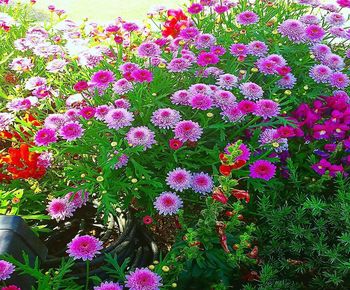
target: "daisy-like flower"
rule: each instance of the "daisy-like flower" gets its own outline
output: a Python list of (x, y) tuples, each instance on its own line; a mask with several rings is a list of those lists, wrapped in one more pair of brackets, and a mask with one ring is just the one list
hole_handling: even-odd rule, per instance
[(95, 118), (98, 120), (104, 120), (105, 118), (105, 117), (112, 108), (111, 106), (105, 105), (101, 105), (97, 107), (96, 106)]
[(315, 24), (310, 24), (305, 30), (305, 34), (306, 38), (310, 40), (311, 41), (318, 41), (322, 40), (325, 34), (325, 33), (324, 29), (320, 26)]
[(246, 82), (248, 83), (244, 83), (239, 86), (241, 93), (248, 99), (255, 100), (259, 99), (263, 96), (264, 92), (262, 88), (258, 85), (254, 83), (250, 82)]
[(56, 73), (64, 70), (65, 67), (67, 63), (65, 60), (61, 59), (55, 59), (46, 64), (46, 69), (47, 71), (52, 73)]
[(277, 81), (277, 85), (281, 88), (288, 89), (292, 89), (297, 81), (294, 75), (290, 73), (288, 73), (288, 74), (284, 76), (279, 80)]
[(53, 160), (53, 153), (49, 152), (42, 152), (38, 158), (37, 163), (38, 166), (41, 167), (48, 168), (50, 167)]
[(228, 121), (234, 123), (242, 121), (244, 119), (244, 115), (238, 107), (238, 105), (236, 104), (232, 106), (225, 107), (221, 114), (222, 115), (224, 120), (227, 121), (228, 118)]
[(81, 137), (83, 134), (84, 130), (82, 127), (82, 125), (77, 122), (69, 122), (65, 124), (60, 128), (59, 132), (62, 138), (68, 141), (72, 141), (77, 139)]
[(192, 107), (192, 108), (202, 110), (207, 110), (211, 108), (212, 108), (213, 102), (212, 98), (210, 96), (202, 94), (196, 94), (191, 97), (190, 96), (189, 102)]
[(241, 113), (245, 114), (252, 113), (256, 110), (256, 106), (255, 102), (247, 100), (241, 100), (237, 105), (237, 106)]
[(79, 111), (79, 113), (84, 119), (88, 120), (94, 117), (96, 112), (96, 109), (93, 107), (87, 106), (83, 108)]
[(254, 113), (257, 116), (259, 116), (263, 118), (264, 120), (270, 118), (274, 117), (278, 115), (280, 111), (280, 107), (279, 104), (271, 100), (264, 99), (257, 102), (256, 103), (257, 107)]
[(303, 42), (305, 38), (305, 29), (303, 23), (298, 20), (292, 19), (288, 19), (281, 23), (278, 29), (278, 32), (283, 36), (289, 38), (289, 40), (294, 41), (292, 42), (298, 43)]
[(198, 65), (203, 67), (209, 65), (214, 65), (218, 63), (219, 62), (219, 58), (215, 53), (209, 52), (204, 52), (206, 51), (202, 52), (198, 55), (197, 63)]
[(177, 139), (183, 142), (189, 141), (191, 142), (195, 142), (199, 140), (201, 136), (203, 131), (199, 124), (195, 122), (189, 120), (185, 120), (177, 123), (174, 129), (175, 139)]
[(185, 169), (180, 168), (176, 168), (168, 173), (167, 176), (166, 181), (169, 186), (173, 189), (181, 192), (191, 187), (191, 182), (192, 176), (191, 172), (190, 172)]
[(259, 21), (259, 16), (255, 13), (251, 11), (244, 11), (236, 16), (236, 22), (242, 25), (248, 25), (256, 23)]
[(129, 160), (129, 158), (126, 154), (122, 153), (120, 156), (119, 151), (116, 150), (114, 153), (114, 154), (119, 155), (119, 156), (116, 163), (115, 163), (114, 167), (115, 169), (119, 169), (127, 165)]
[(28, 72), (26, 71), (32, 70), (30, 69), (34, 67), (34, 65), (29, 58), (23, 58), (20, 57), (13, 59), (10, 65), (9, 64), (10, 69), (11, 69), (19, 73)]
[(180, 57), (182, 58), (175, 58), (171, 60), (167, 66), (167, 69), (171, 72), (182, 72), (187, 71), (191, 64), (186, 58)]
[(163, 129), (168, 129), (172, 128), (181, 120), (181, 116), (179, 112), (170, 108), (165, 108), (163, 109), (159, 109), (154, 112), (151, 118), (151, 122), (156, 126)]
[(326, 16), (326, 22), (330, 24), (332, 26), (342, 26), (346, 21), (345, 17), (342, 14), (338, 13), (331, 13)]
[(96, 286), (95, 285), (94, 290), (123, 290), (123, 288), (119, 283), (107, 282), (103, 282), (98, 286)]
[(172, 192), (163, 192), (162, 194), (158, 196), (154, 202), (154, 206), (158, 211), (160, 215), (172, 215), (176, 214), (183, 205), (183, 203), (180, 197), (174, 193)]
[(231, 92), (219, 89), (214, 93), (213, 97), (214, 103), (214, 104), (219, 107), (222, 108), (229, 107), (227, 106), (232, 106), (236, 104), (236, 98)]
[(98, 71), (92, 75), (91, 81), (93, 85), (94, 86), (100, 88), (104, 88), (108, 87), (109, 84), (115, 81), (115, 77), (113, 72), (108, 70), (102, 70)]
[(0, 113), (0, 132), (6, 130), (8, 130), (9, 126), (13, 123), (14, 119), (14, 115), (10, 113)]
[(332, 74), (331, 74), (329, 78), (329, 84), (333, 87), (335, 87), (339, 89), (343, 89), (350, 85), (350, 81), (349, 77), (345, 74), (340, 72), (336, 72)]
[(79, 191), (73, 192), (73, 191), (66, 194), (65, 197), (66, 200), (73, 209), (74, 210), (80, 208), (84, 205), (85, 205), (88, 199), (89, 195), (90, 194), (86, 191), (84, 192), (80, 190)]
[(211, 176), (206, 173), (200, 172), (202, 173), (199, 173), (193, 174), (191, 181), (191, 187), (196, 193), (205, 194), (209, 193), (212, 191), (213, 187), (213, 181), (211, 177)]
[(81, 259), (84, 261), (88, 260), (92, 260), (97, 254), (100, 254), (100, 250), (102, 250), (103, 249), (102, 244), (103, 243), (96, 238), (92, 236), (86, 235), (82, 236), (77, 236), (66, 246), (68, 247), (67, 252), (71, 258), (72, 256), (74, 260)]
[(276, 72), (277, 67), (278, 67), (275, 62), (266, 58), (261, 58), (257, 60), (256, 65), (259, 70), (259, 71), (265, 75), (275, 74)]
[(311, 47), (312, 54), (313, 53), (317, 60), (323, 60), (327, 55), (331, 53), (331, 50), (327, 45), (323, 44), (316, 44)]
[(44, 85), (46, 85), (46, 79), (42, 77), (32, 77), (26, 81), (25, 85), (25, 89), (28, 90), (33, 90)]
[(251, 164), (249, 168), (250, 172), (250, 177), (255, 178), (263, 179), (268, 181), (269, 180), (274, 177), (276, 170), (276, 166), (269, 161), (265, 160), (258, 160)]
[(47, 206), (47, 210), (52, 219), (54, 219), (58, 222), (72, 216), (75, 209), (74, 208), (71, 204), (68, 199), (64, 198), (56, 198), (49, 202)]
[(215, 44), (216, 40), (216, 38), (211, 34), (199, 34), (195, 39), (195, 44), (196, 48), (201, 49), (202, 49), (208, 48)]
[(318, 17), (314, 15), (308, 14), (309, 15), (304, 15), (299, 18), (299, 21), (303, 22), (302, 23), (310, 25), (311, 24), (316, 24), (320, 23), (320, 21), (319, 17)]
[(344, 62), (343, 58), (336, 54), (329, 53), (331, 54), (327, 54), (322, 61), (322, 64), (329, 66), (331, 69), (338, 70), (342, 69), (344, 66)]
[(181, 37), (186, 40), (190, 40), (195, 38), (200, 32), (197, 28), (193, 27), (189, 27), (182, 29), (180, 32), (180, 37)]
[(221, 75), (220, 75), (216, 84), (223, 89), (232, 89), (232, 88), (237, 86), (238, 80), (238, 79), (235, 75), (229, 74), (223, 74)]
[(147, 43), (142, 43), (138, 48), (138, 55), (141, 57), (147, 58), (152, 57), (159, 56), (161, 53), (160, 47), (155, 43), (149, 42)]
[(152, 147), (152, 145), (156, 143), (155, 138), (155, 134), (148, 128), (144, 126), (139, 126), (141, 127), (135, 127), (130, 129), (126, 136), (126, 138), (128, 142), (131, 146), (143, 146), (145, 150)]
[(46, 146), (57, 141), (57, 138), (56, 133), (53, 129), (43, 128), (44, 129), (40, 129), (36, 134), (34, 140), (36, 145), (39, 146)]
[(131, 82), (124, 78), (120, 79), (113, 84), (113, 90), (116, 94), (123, 95), (133, 90), (133, 86)]
[(247, 56), (249, 52), (248, 46), (244, 44), (238, 43), (234, 44), (232, 44), (230, 48), (230, 53), (235, 56)]
[(176, 92), (170, 97), (172, 103), (178, 105), (189, 105), (189, 99), (191, 95), (188, 91), (184, 90), (180, 90)]
[(248, 48), (249, 54), (256, 56), (263, 56), (268, 53), (268, 48), (266, 44), (264, 42), (260, 41), (253, 41), (248, 44)]
[(329, 79), (332, 73), (332, 71), (328, 66), (324, 65), (314, 65), (310, 70), (309, 76), (317, 83), (326, 83)]
[(15, 266), (11, 263), (4, 260), (0, 260), (0, 281), (3, 281), (8, 279), (15, 270)]
[(126, 278), (126, 282), (125, 286), (129, 288), (131, 290), (159, 290), (162, 285), (161, 280), (162, 282), (162, 278), (157, 274), (146, 268), (136, 268), (135, 271), (130, 272), (125, 278)]
[(131, 106), (130, 102), (128, 100), (121, 98), (122, 99), (118, 99), (114, 101), (114, 104), (116, 108), (120, 108), (129, 109)]
[(199, 83), (192, 85), (189, 88), (189, 92), (192, 94), (200, 94), (209, 95), (211, 94), (211, 90), (209, 86), (205, 84)]
[(132, 72), (131, 75), (135, 80), (135, 81), (140, 83), (147, 82), (152, 82), (153, 78), (153, 74), (149, 70), (141, 69), (137, 69)]
[(104, 120), (108, 127), (117, 130), (124, 127), (129, 126), (131, 126), (134, 119), (134, 115), (130, 112), (123, 108), (118, 108), (116, 109), (111, 109), (106, 115)]

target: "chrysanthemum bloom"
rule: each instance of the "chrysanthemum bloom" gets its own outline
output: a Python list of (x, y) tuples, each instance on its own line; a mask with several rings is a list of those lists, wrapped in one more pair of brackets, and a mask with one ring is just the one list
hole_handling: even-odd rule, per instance
[(106, 105), (101, 105), (97, 107), (96, 106), (95, 118), (98, 120), (104, 120), (104, 119), (107, 114), (113, 107)]
[(122, 99), (118, 99), (114, 101), (114, 104), (116, 108), (120, 108), (129, 109), (131, 106), (130, 102), (128, 100), (121, 98)]
[(15, 285), (8, 285), (10, 286), (6, 286), (2, 288), (0, 289), (2, 290), (21, 290), (21, 288), (20, 288)]
[(187, 71), (191, 64), (188, 60), (182, 57), (180, 58), (175, 58), (171, 60), (167, 66), (167, 69), (171, 72), (182, 72)]
[(332, 74), (331, 75), (329, 78), (329, 84), (333, 87), (335, 87), (339, 89), (343, 89), (349, 86), (350, 81), (348, 76), (345, 74), (340, 72), (336, 72)]
[(11, 263), (4, 260), (0, 260), (0, 281), (3, 281), (8, 279), (14, 271), (15, 270), (15, 266)]
[(216, 38), (211, 34), (199, 34), (195, 39), (195, 45), (197, 49), (201, 49), (208, 48), (215, 44), (216, 40)]
[(78, 92), (81, 92), (87, 89), (89, 88), (87, 87), (89, 87), (87, 82), (85, 81), (78, 81), (73, 87), (74, 90)]
[(219, 56), (221, 56), (225, 54), (226, 53), (226, 49), (222, 46), (216, 45), (210, 47), (210, 52), (211, 52)]
[(80, 208), (84, 205), (85, 205), (88, 199), (89, 195), (90, 194), (86, 191), (84, 192), (80, 190), (79, 191), (73, 192), (73, 191), (66, 194), (65, 197), (66, 201), (68, 201), (73, 210)]
[(259, 16), (255, 13), (251, 11), (244, 11), (236, 16), (236, 22), (242, 25), (248, 25), (253, 24), (259, 21)]
[(335, 36), (346, 39), (348, 38), (348, 34), (346, 30), (344, 28), (338, 27), (333, 27), (329, 29), (328, 32), (334, 36)]
[(213, 188), (213, 181), (211, 177), (206, 173), (200, 172), (202, 173), (199, 173), (193, 174), (191, 181), (191, 188), (197, 193), (205, 194), (211, 192)]
[(45, 85), (46, 85), (47, 82), (45, 78), (41, 77), (32, 77), (28, 79), (25, 84), (25, 89), (28, 90), (33, 90), (38, 87)]
[(109, 110), (109, 111), (105, 117), (105, 121), (108, 127), (117, 130), (124, 127), (129, 126), (131, 126), (132, 122), (134, 119), (134, 114), (130, 112), (125, 109), (121, 108), (116, 108), (118, 109), (113, 109)]
[(144, 126), (139, 126), (141, 127), (135, 127), (130, 129), (126, 136), (126, 138), (128, 142), (132, 146), (143, 146), (145, 150), (152, 147), (152, 145), (156, 143), (155, 138), (154, 132), (153, 132), (148, 128)]
[(109, 84), (115, 81), (114, 73), (112, 71), (106, 70), (100, 70), (92, 75), (91, 81), (95, 87), (105, 88), (108, 87)]
[(300, 21), (293, 19), (288, 19), (281, 23), (278, 29), (278, 32), (282, 34), (282, 36), (287, 37), (292, 41), (296, 43), (299, 43), (304, 41), (305, 37), (305, 30), (303, 25)]
[(162, 279), (160, 276), (150, 270), (146, 268), (136, 268), (135, 271), (131, 272), (127, 275), (126, 276), (126, 282), (125, 286), (129, 288), (131, 290), (159, 290), (162, 285), (161, 281)]
[(67, 123), (61, 127), (59, 132), (62, 138), (68, 141), (72, 141), (77, 139), (80, 138), (83, 134), (84, 130), (82, 127), (82, 125), (77, 122), (69, 122)]
[(325, 32), (323, 28), (318, 25), (314, 24), (310, 25), (305, 29), (305, 34), (306, 38), (310, 40), (311, 41), (318, 41), (322, 40), (325, 34)]
[(264, 119), (266, 119), (274, 117), (278, 115), (280, 111), (280, 107), (279, 104), (271, 100), (264, 99), (256, 102), (257, 107), (254, 113), (254, 114), (263, 118)]
[(56, 133), (53, 129), (43, 128), (36, 133), (35, 138), (35, 144), (38, 146), (46, 146), (57, 141)]
[(297, 81), (294, 75), (290, 73), (286, 74), (288, 75), (285, 75), (279, 80), (277, 82), (278, 87), (286, 89), (292, 89)]
[(238, 79), (235, 75), (229, 74), (224, 74), (220, 75), (216, 84), (220, 87), (224, 89), (232, 89), (232, 88), (237, 86), (238, 80)]
[(263, 96), (264, 92), (262, 88), (258, 85), (254, 83), (250, 82), (246, 82), (248, 83), (244, 83), (239, 86), (241, 93), (248, 99), (255, 100), (259, 99)]
[(237, 105), (239, 110), (244, 114), (252, 113), (256, 110), (256, 106), (255, 102), (247, 100), (241, 100)]
[(242, 121), (244, 119), (244, 115), (240, 110), (238, 107), (237, 103), (236, 105), (225, 107), (221, 114), (222, 115), (224, 120), (227, 121), (228, 118), (228, 121), (233, 122), (233, 123)]
[(131, 72), (135, 70), (140, 69), (140, 68), (137, 64), (129, 62), (126, 62), (119, 66), (119, 69), (122, 73)]
[(250, 177), (255, 178), (263, 179), (265, 180), (269, 180), (274, 177), (276, 170), (276, 166), (269, 161), (265, 160), (258, 160), (251, 164), (249, 168), (250, 172)]
[(316, 24), (320, 23), (320, 21), (319, 17), (315, 16), (316, 15), (306, 14), (308, 15), (304, 15), (299, 18), (299, 21), (303, 22), (302, 23), (310, 25), (311, 24)]
[(77, 109), (68, 109), (65, 113), (64, 115), (68, 122), (69, 121), (74, 121), (78, 120), (80, 115), (79, 114), (79, 110)]
[(171, 149), (176, 150), (180, 149), (183, 145), (183, 142), (179, 140), (175, 139), (170, 139), (169, 141), (169, 145)]
[(201, 83), (196, 83), (198, 84), (194, 84), (189, 87), (189, 92), (192, 94), (200, 94), (209, 95), (211, 94), (211, 90), (209, 86), (205, 84)]
[(162, 108), (164, 109), (159, 109), (154, 112), (151, 118), (151, 122), (156, 126), (160, 128), (167, 129), (172, 128), (181, 120), (181, 116), (179, 112), (170, 108)]
[(188, 120), (184, 120), (186, 121), (181, 121), (177, 123), (174, 130), (175, 138), (183, 142), (189, 141), (194, 142), (198, 141), (199, 140), (201, 136), (203, 131), (199, 124), (195, 122)]
[(287, 64), (287, 62), (281, 55), (277, 54), (271, 54), (266, 57), (266, 59), (275, 63), (277, 67), (281, 68), (282, 67), (286, 66)]
[(172, 171), (170, 171), (167, 175), (166, 181), (169, 186), (173, 189), (181, 192), (186, 189), (190, 188), (191, 184), (191, 180), (192, 176), (190, 172), (185, 169), (177, 168)]
[(132, 72), (131, 75), (135, 80), (135, 81), (140, 83), (147, 82), (152, 82), (153, 78), (153, 74), (149, 70), (141, 69), (137, 69)]
[(231, 92), (219, 89), (214, 93), (213, 97), (214, 103), (217, 107), (224, 108), (228, 106), (232, 106), (236, 104), (236, 98)]
[(276, 73), (276, 69), (277, 67), (276, 63), (272, 61), (265, 58), (261, 58), (257, 60), (256, 65), (260, 72), (264, 74), (265, 75), (275, 74)]
[(268, 145), (273, 146), (274, 151), (280, 153), (280, 152), (288, 150), (288, 139), (284, 138), (281, 138), (278, 133), (277, 129), (272, 129), (268, 128), (261, 132), (260, 136), (259, 137), (259, 142), (263, 145)]
[(193, 27), (188, 27), (181, 30), (179, 36), (186, 40), (190, 40), (195, 38), (200, 32), (197, 28)]
[(260, 41), (253, 41), (248, 44), (248, 50), (249, 54), (256, 56), (263, 56), (268, 52), (268, 48), (266, 44), (264, 42)]
[(133, 86), (131, 82), (124, 78), (120, 79), (113, 84), (113, 91), (117, 94), (122, 95), (128, 93), (128, 92), (133, 90)]
[(158, 56), (162, 53), (161, 52), (160, 48), (157, 44), (150, 42), (146, 43), (142, 43), (138, 48), (138, 54), (140, 57), (144, 57), (146, 58)]
[(72, 216), (75, 209), (66, 198), (56, 198), (49, 202), (47, 206), (47, 210), (52, 219), (54, 219), (58, 222)]
[(235, 56), (247, 56), (249, 52), (249, 51), (248, 47), (244, 44), (238, 43), (234, 44), (232, 44), (230, 48), (230, 53)]
[(346, 21), (345, 17), (341, 14), (339, 13), (331, 13), (326, 16), (326, 22), (333, 26), (342, 26)]
[(322, 64), (329, 66), (332, 69), (339, 70), (343, 68), (344, 66), (344, 62), (343, 58), (336, 54), (335, 54), (329, 53), (331, 54), (326, 55), (324, 59), (322, 60)]
[(96, 112), (96, 109), (93, 107), (88, 106), (83, 108), (79, 111), (79, 113), (83, 118), (88, 120), (94, 117)]
[[(117, 161), (114, 166), (115, 169), (119, 169), (127, 165), (129, 160), (129, 157), (125, 154), (122, 153), (118, 158)], [(119, 154), (119, 152), (117, 151), (115, 151), (114, 154)]]
[(192, 108), (202, 110), (207, 110), (211, 108), (212, 108), (213, 102), (212, 98), (209, 96), (202, 94), (196, 94), (191, 97), (190, 96), (189, 102), (192, 107)]
[(171, 215), (176, 214), (183, 205), (183, 203), (180, 197), (174, 193), (172, 192), (163, 192), (162, 194), (158, 196), (154, 202), (155, 207), (158, 211), (160, 215)]
[(0, 132), (6, 130), (8, 130), (10, 125), (12, 125), (12, 124), (14, 120), (14, 115), (10, 113), (0, 113)]
[(74, 260), (81, 259), (84, 261), (88, 260), (92, 260), (97, 254), (100, 254), (99, 250), (103, 249), (102, 244), (103, 243), (96, 238), (92, 236), (86, 235), (82, 236), (77, 236), (66, 246), (68, 247), (67, 252), (71, 258), (72, 256)]
[(350, 0), (337, 0), (337, 4), (341, 7), (346, 8), (350, 8)]
[(201, 52), (198, 56), (197, 63), (200, 67), (201, 66), (205, 67), (204, 66), (217, 64), (219, 62), (219, 58), (215, 53), (209, 52)]
[(29, 58), (23, 58), (19, 57), (14, 59), (13, 59), (10, 65), (9, 66), (11, 69), (19, 73), (27, 72), (28, 71), (32, 69), (34, 65)]
[(94, 290), (123, 290), (123, 287), (118, 283), (108, 282), (104, 282), (99, 285), (100, 286), (96, 286), (95, 285)]
[(323, 44), (316, 44), (311, 47), (312, 54), (313, 53), (317, 60), (323, 60), (327, 55), (331, 53), (331, 50), (327, 45)]
[(180, 90), (176, 92), (170, 97), (172, 103), (178, 105), (189, 105), (189, 99), (191, 95), (188, 91), (184, 90)]
[(332, 74), (332, 70), (327, 66), (323, 65), (314, 65), (310, 70), (309, 76), (317, 83), (326, 83), (329, 79), (330, 75)]
[(67, 63), (65, 60), (61, 59), (55, 59), (46, 64), (46, 69), (47, 71), (52, 73), (56, 73), (64, 70), (65, 67)]
[(188, 8), (188, 12), (191, 14), (197, 14), (201, 12), (202, 10), (203, 12), (203, 6), (201, 4), (197, 3), (195, 3), (191, 4)]

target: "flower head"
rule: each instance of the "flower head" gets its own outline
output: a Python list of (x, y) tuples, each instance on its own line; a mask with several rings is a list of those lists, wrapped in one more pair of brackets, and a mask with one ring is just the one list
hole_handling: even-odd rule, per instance
[(191, 180), (192, 176), (190, 172), (185, 169), (177, 168), (168, 173), (166, 180), (167, 184), (173, 189), (181, 192), (186, 189), (190, 188), (191, 184)]
[(67, 123), (61, 127), (59, 132), (63, 139), (68, 140), (66, 141), (71, 141), (75, 140), (79, 138), (83, 135), (84, 130), (82, 127), (82, 125), (76, 122), (69, 122)]
[(146, 57), (144, 58), (151, 57), (159, 56), (161, 53), (160, 47), (155, 43), (149, 42), (147, 43), (142, 43), (138, 48), (138, 55), (141, 57)]
[(167, 129), (175, 127), (176, 124), (181, 120), (181, 116), (179, 112), (175, 110), (169, 108), (165, 108), (163, 109), (159, 109), (154, 112), (152, 116), (151, 121), (154, 125), (160, 128)]
[(124, 127), (129, 126), (131, 126), (132, 122), (134, 119), (133, 113), (127, 111), (126, 109), (122, 108), (118, 108), (116, 109), (112, 109), (107, 113), (105, 117), (105, 121), (108, 127), (117, 130)]
[(280, 111), (280, 107), (279, 104), (271, 100), (264, 99), (256, 102), (256, 105), (257, 107), (254, 113), (254, 114), (263, 118), (264, 119), (266, 119), (274, 117), (278, 115)]
[(259, 16), (255, 13), (251, 11), (244, 11), (236, 16), (236, 22), (242, 25), (248, 25), (253, 24), (259, 21)]
[(159, 290), (162, 285), (161, 281), (162, 279), (159, 275), (146, 268), (136, 268), (135, 271), (130, 272), (126, 277), (126, 282), (125, 286), (129, 288), (131, 290)]
[(196, 94), (191, 97), (190, 96), (189, 102), (192, 107), (192, 108), (202, 110), (207, 110), (211, 108), (213, 104), (213, 101), (211, 97), (203, 94), (198, 93), (200, 94)]
[(174, 129), (175, 137), (177, 139), (183, 142), (189, 141), (194, 142), (198, 141), (198, 140), (201, 136), (203, 131), (202, 129), (197, 122), (195, 122), (188, 120), (184, 120), (186, 121), (181, 121), (177, 123)]
[(104, 282), (99, 285), (100, 286), (96, 286), (95, 285), (94, 290), (123, 290), (123, 287), (118, 283), (108, 282)]
[(211, 177), (206, 173), (200, 172), (202, 173), (199, 173), (193, 174), (191, 182), (191, 187), (195, 192), (203, 194), (209, 193), (212, 191), (213, 187), (213, 181)]
[(179, 196), (172, 192), (163, 192), (162, 194), (158, 196), (154, 202), (155, 207), (161, 215), (172, 215), (177, 213), (179, 209), (183, 206), (183, 202)]
[(57, 138), (56, 133), (53, 129), (43, 128), (36, 133), (35, 138), (35, 144), (39, 146), (46, 146), (57, 141)]
[(68, 202), (70, 201), (65, 198), (56, 198), (49, 202), (48, 206), (47, 207), (48, 214), (50, 215), (52, 219), (56, 219), (57, 222), (61, 220), (65, 220), (67, 218), (72, 216), (73, 215), (74, 207)]
[(304, 41), (305, 37), (305, 30), (303, 25), (300, 21), (293, 19), (288, 19), (281, 23), (278, 29), (279, 33), (283, 34), (281, 35), (287, 37), (292, 41), (296, 43), (299, 43)]
[(265, 180), (269, 180), (274, 177), (276, 169), (276, 166), (269, 161), (265, 160), (258, 160), (251, 164), (249, 168), (250, 172), (250, 177), (255, 178), (263, 179)]
[(240, 85), (240, 87), (239, 87), (242, 94), (248, 99), (255, 100), (259, 99), (263, 96), (264, 92), (260, 86), (252, 82), (248, 82)]
[(68, 248), (67, 252), (71, 258), (72, 256), (74, 260), (81, 259), (84, 261), (88, 260), (92, 260), (96, 255), (100, 253), (99, 250), (103, 249), (102, 244), (103, 243), (96, 238), (92, 236), (86, 235), (83, 236), (76, 236), (68, 245), (67, 244)]
[(148, 128), (144, 126), (139, 126), (141, 127), (135, 127), (130, 129), (126, 136), (126, 138), (128, 142), (132, 146), (143, 146), (145, 150), (152, 147), (152, 145), (156, 143), (155, 138), (154, 132), (153, 132)]
[(0, 280), (2, 281), (8, 279), (14, 271), (15, 270), (15, 266), (11, 263), (4, 260), (0, 260)]
[(115, 81), (115, 78), (113, 72), (108, 70), (101, 70), (95, 73), (94, 73), (91, 79), (91, 82), (97, 87), (104, 88), (108, 87), (109, 84)]
[(140, 83), (147, 82), (152, 82), (153, 78), (153, 75), (151, 71), (143, 69), (137, 69), (132, 72), (131, 75), (135, 80), (135, 81)]

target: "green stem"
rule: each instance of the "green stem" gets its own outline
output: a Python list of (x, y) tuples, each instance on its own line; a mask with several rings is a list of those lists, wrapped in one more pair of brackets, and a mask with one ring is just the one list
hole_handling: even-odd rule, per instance
[(85, 289), (88, 290), (89, 278), (89, 262), (91, 261), (87, 260), (86, 263), (86, 285)]

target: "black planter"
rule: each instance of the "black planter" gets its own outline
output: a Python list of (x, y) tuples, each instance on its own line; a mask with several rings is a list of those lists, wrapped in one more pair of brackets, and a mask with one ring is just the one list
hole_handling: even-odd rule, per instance
[[(107, 253), (115, 256), (118, 263), (121, 264), (128, 258), (130, 258), (129, 267), (142, 267), (151, 264), (158, 256), (158, 248), (148, 233), (144, 225), (139, 223), (130, 215), (125, 215), (121, 214), (120, 217), (110, 221), (105, 236), (100, 240), (108, 239), (108, 231), (113, 229), (113, 227), (118, 228), (120, 235), (115, 240), (111, 241), (107, 247), (94, 259), (90, 263), (90, 276), (95, 275), (104, 280), (108, 279), (108, 275), (102, 268), (105, 264), (105, 254)], [(62, 257), (67, 256), (65, 255), (66, 247), (53, 254), (48, 256), (43, 267), (46, 268), (58, 267), (61, 261)], [(80, 260), (77, 260), (72, 269), (71, 275), (78, 278), (82, 282), (84, 282), (86, 277), (86, 263)], [(64, 232), (59, 233), (64, 235)]]
[[(46, 247), (31, 230), (21, 217), (15, 216), (0, 215), (0, 254), (9, 254), (19, 261), (23, 261), (23, 251), (28, 255), (31, 266), (33, 266), (37, 256), (42, 263), (45, 259), (48, 251)], [(29, 276), (19, 275), (15, 272), (10, 279), (6, 280), (6, 284), (14, 284), (21, 287), (24, 290), (31, 289), (31, 286), (35, 284), (35, 280)]]

